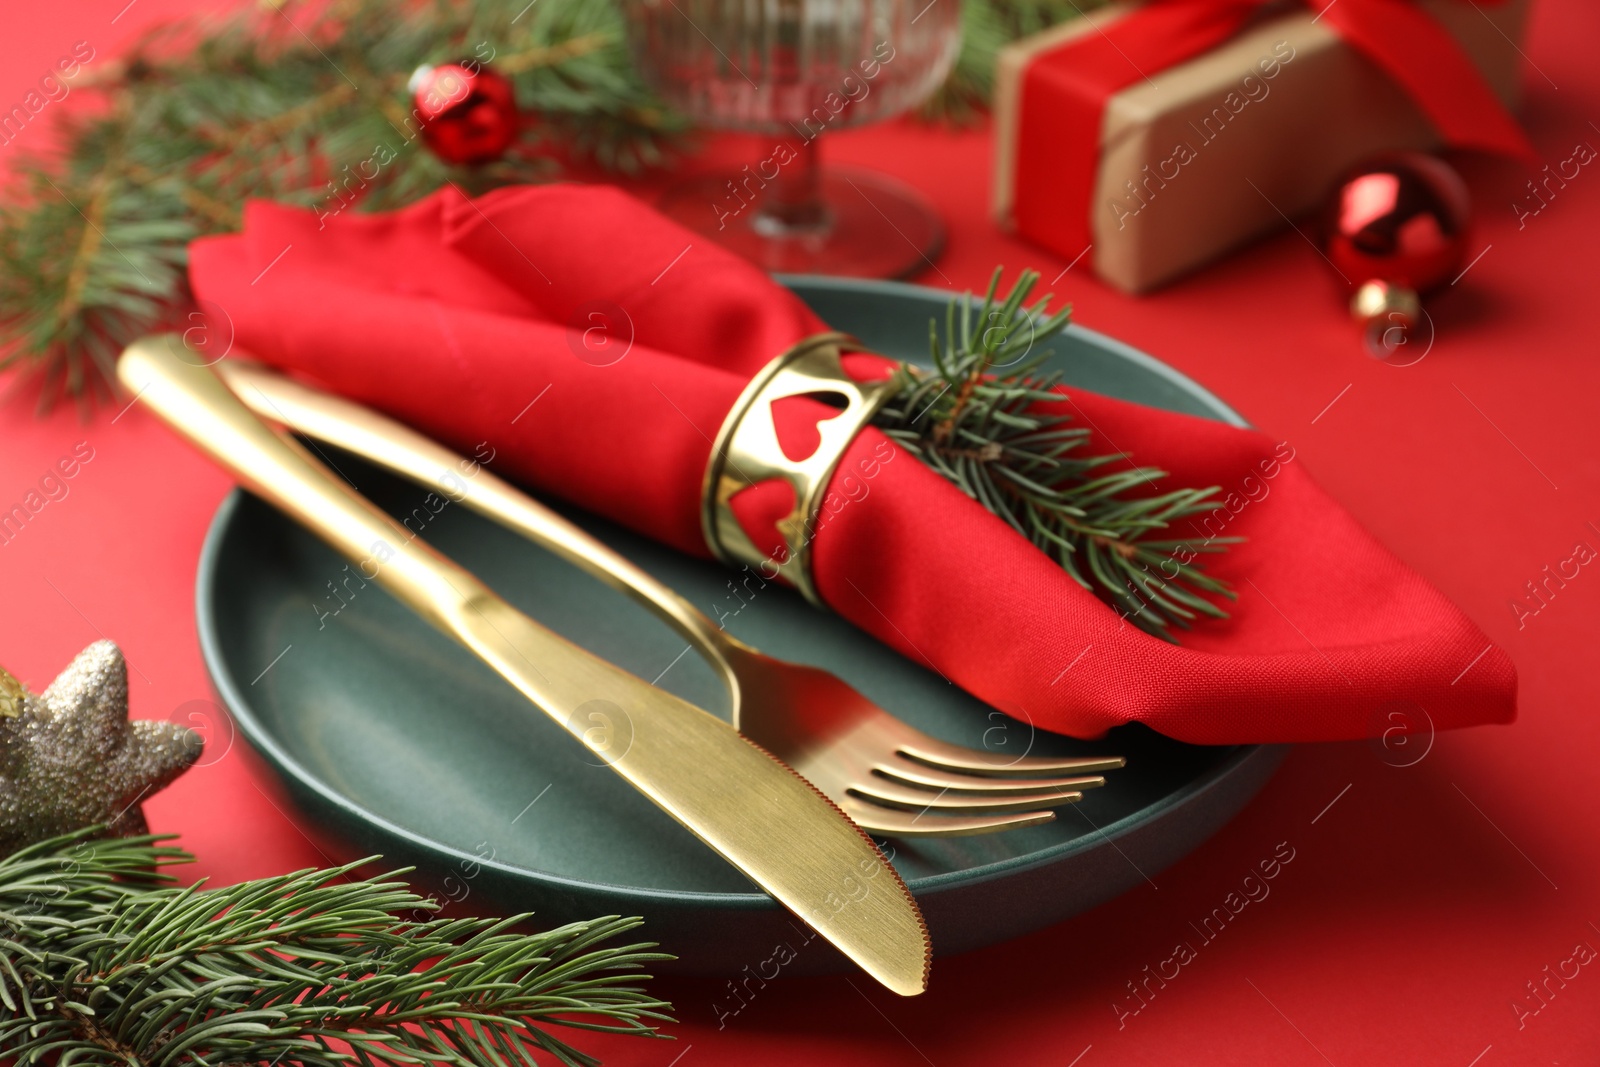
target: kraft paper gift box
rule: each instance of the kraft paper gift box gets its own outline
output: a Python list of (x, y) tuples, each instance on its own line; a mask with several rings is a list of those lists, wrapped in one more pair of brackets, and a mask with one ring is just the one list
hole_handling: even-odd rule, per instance
[[(1044, 225), (1017, 212), (1018, 181), (1040, 182), (1032, 203), (1053, 179), (1042, 167), (1018, 167), (1018, 148), (1024, 139), (1041, 133), (1022, 127), (1024, 78), (1032, 63), (1086, 34), (1096, 34), (1141, 8), (1137, 3), (1115, 3), (1008, 46), (999, 56), (995, 102), (994, 214), (1000, 223), (1072, 260), (1088, 249), (1086, 261), (1108, 283), (1130, 293), (1148, 292), (1317, 207), (1344, 170), (1385, 149), (1436, 149), (1443, 139), (1417, 103), (1392, 78), (1307, 7), (1278, 8), (1213, 49), (1168, 69), (1150, 72), (1105, 100), (1099, 143), (1056, 145), (1056, 151), (1098, 155), (1090, 202), (1051, 204), (1050, 211), (1087, 213), (1088, 228)], [(1478, 4), (1459, 0), (1418, 0), (1417, 7), (1441, 24), (1502, 104), (1511, 107), (1517, 100), (1527, 0)], [(1078, 91), (1035, 83), (1026, 86), (1029, 93)], [(1029, 100), (1029, 114), (1058, 101)]]

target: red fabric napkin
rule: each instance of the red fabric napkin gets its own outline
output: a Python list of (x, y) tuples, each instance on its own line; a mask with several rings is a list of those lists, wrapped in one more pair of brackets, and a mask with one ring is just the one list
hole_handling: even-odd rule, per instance
[[(707, 555), (699, 520), (700, 483), (717, 429), (745, 383), (778, 352), (825, 326), (797, 299), (756, 269), (612, 188), (559, 185), (504, 189), (472, 201), (449, 189), (396, 214), (328, 218), (263, 202), (249, 206), (243, 234), (202, 240), (191, 249), (194, 292), (232, 320), (239, 348), (397, 417), (466, 453), (486, 442), (497, 451), (496, 468), (543, 494), (560, 497), (694, 554)], [(816, 581), (827, 604), (865, 630), (996, 707), (1045, 729), (1088, 737), (1135, 719), (1179, 740), (1209, 744), (1351, 739), (1389, 730), (1388, 711), (1419, 706), (1437, 729), (1514, 719), (1516, 681), (1511, 660), (1436, 589), (1390, 554), (1311, 481), (1290, 445), (1220, 424), (1067, 389), (1061, 403), (1096, 433), (1096, 446), (1172, 472), (1171, 486), (1223, 486), (1227, 502), (1214, 523), (1179, 535), (1247, 537), (1211, 565), (1241, 593), (1227, 621), (1202, 621), (1174, 647), (1129, 624), (998, 519), (870, 427), (855, 440), (833, 481), (835, 509), (813, 539)], [(607, 320), (612, 332), (582, 341), (583, 330)]]

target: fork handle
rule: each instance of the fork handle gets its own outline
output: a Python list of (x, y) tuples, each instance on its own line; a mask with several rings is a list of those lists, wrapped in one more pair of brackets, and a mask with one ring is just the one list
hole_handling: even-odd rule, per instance
[(475, 576), (406, 532), (396, 522), (341, 481), (299, 444), (272, 429), (246, 407), (211, 368), (199, 365), (176, 333), (143, 337), (125, 349), (117, 367), (120, 380), (160, 417), (260, 497), (284, 511), (362, 569), (363, 577), (373, 580), (446, 634), (459, 635), (458, 621), (472, 604), (493, 595)]
[[(306, 435), (354, 453), (416, 483), (452, 494), (465, 506), (525, 536), (651, 609), (711, 658), (726, 674), (729, 647), (739, 643), (680, 594), (570, 521), (482, 467), (462, 469), (463, 457), (411, 428), (359, 404), (303, 384), (259, 365), (230, 361), (218, 365), (219, 372), (243, 403), (259, 414)], [(447, 485), (444, 476), (459, 470), (464, 476)]]

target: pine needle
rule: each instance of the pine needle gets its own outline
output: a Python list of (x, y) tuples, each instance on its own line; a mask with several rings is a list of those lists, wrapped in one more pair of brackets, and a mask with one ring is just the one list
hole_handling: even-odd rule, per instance
[(362, 879), (351, 866), (254, 880), (224, 888), (174, 887), (165, 869), (193, 858), (156, 836), (99, 839), (92, 828), (21, 849), (0, 862), (0, 1057), (18, 1065), (135, 1067), (222, 1064), (388, 1067), (537, 1067), (530, 1048), (539, 1048), (569, 1067), (593, 1067), (597, 1061), (553, 1032), (552, 1027), (652, 1036), (671, 1008), (640, 989), (641, 967), (668, 958), (649, 944), (606, 944), (640, 926), (640, 919), (604, 917), (536, 934), (514, 932), (529, 916), (498, 919), (436, 917), (437, 905), (392, 879)]
[(898, 393), (873, 420), (878, 427), (1057, 561), (1071, 576), (1145, 631), (1172, 641), (1171, 627), (1187, 628), (1198, 617), (1225, 618), (1227, 613), (1201, 593), (1231, 599), (1236, 596), (1226, 584), (1205, 572), (1193, 554), (1222, 551), (1239, 538), (1215, 538), (1196, 544), (1158, 536), (1177, 522), (1218, 508), (1218, 487), (1166, 489), (1167, 471), (1130, 465), (1125, 454), (1087, 454), (1092, 434), (1066, 414), (1041, 410), (1040, 403), (1059, 403), (1060, 372), (1042, 370), (1052, 352), (1042, 346), (1066, 327), (1071, 310), (1049, 311), (1050, 295), (1024, 307), (1040, 275), (1026, 270), (1004, 298), (997, 295), (1003, 271), (997, 269), (980, 304), (967, 297), (948, 305), (942, 337), (937, 322), (930, 322), (931, 372), (907, 364)]
[[(114, 356), (139, 334), (181, 321), (189, 300), (185, 276), (188, 242), (203, 234), (236, 229), (246, 199), (269, 198), (331, 214), (401, 207), (450, 182), (469, 193), (557, 176), (557, 157), (574, 157), (624, 174), (662, 162), (687, 128), (686, 120), (664, 109), (643, 85), (625, 45), (621, 17), (612, 5), (588, 0), (544, 0), (522, 12), (494, 0), (387, 0), (340, 0), (330, 4), (259, 5), (218, 22), (185, 23), (151, 34), (122, 61), (91, 66), (74, 81), (78, 92), (102, 94), (110, 107), (88, 118), (75, 107), (61, 124), (61, 153), (20, 158), (0, 204), (0, 369), (18, 367), (42, 379), (41, 407), (69, 395), (86, 401), (111, 395)], [(418, 65), (463, 59), (487, 63), (513, 80), (526, 121), (519, 141), (503, 160), (477, 167), (449, 167), (422, 146), (405, 84)]]

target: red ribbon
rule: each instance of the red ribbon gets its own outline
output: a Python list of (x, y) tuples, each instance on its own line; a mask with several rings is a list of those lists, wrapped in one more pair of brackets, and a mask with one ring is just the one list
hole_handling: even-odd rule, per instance
[[(1092, 240), (1091, 207), (1097, 176), (1104, 110), (1110, 98), (1127, 86), (1219, 46), (1234, 35), (1272, 0), (1152, 0), (1129, 14), (1037, 56), (1023, 74), (1013, 209), (1018, 228), (1069, 257), (1086, 248)], [(1448, 144), (1520, 156), (1533, 152), (1525, 134), (1448, 31), (1410, 0), (1305, 0), (1349, 44), (1373, 61), (1412, 97)]]

